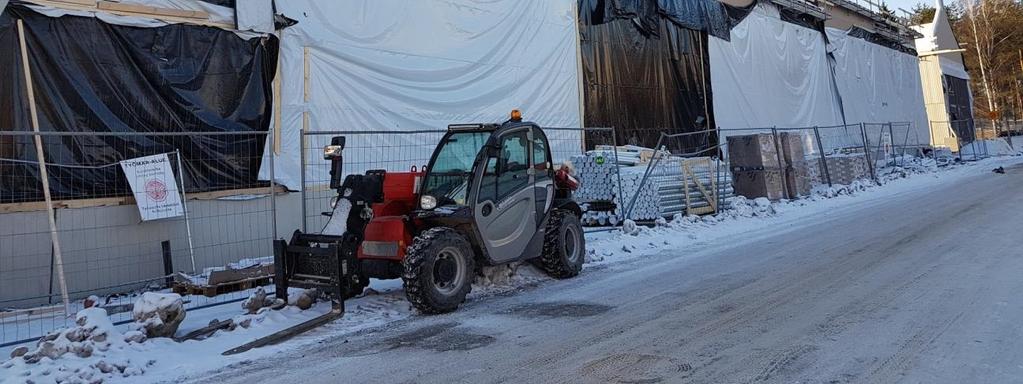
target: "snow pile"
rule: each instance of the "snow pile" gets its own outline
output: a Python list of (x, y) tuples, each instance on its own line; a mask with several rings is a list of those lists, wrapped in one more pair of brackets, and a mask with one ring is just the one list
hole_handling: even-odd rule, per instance
[(736, 196), (725, 200), (730, 209), (722, 211), (719, 215), (724, 215), (732, 217), (757, 217), (770, 216), (776, 213), (772, 204), (768, 199), (761, 197), (751, 201), (745, 197), (741, 196)]
[(45, 383), (100, 383), (115, 377), (128, 377), (142, 375), (156, 361), (135, 359), (124, 357), (138, 350), (137, 345), (147, 339), (141, 332), (133, 331), (122, 334), (113, 325), (104, 309), (94, 307), (80, 311), (76, 316), (76, 326), (48, 334), (39, 340), (34, 350), (29, 351), (27, 347), (19, 347), (12, 352), (12, 358), (0, 365), (5, 371), (1, 376), (17, 379), (22, 382)]
[(480, 273), (475, 280), (469, 298), (474, 299), (520, 290), (528, 286), (535, 285), (544, 281), (551, 280), (551, 278), (531, 264), (522, 262), (517, 262), (504, 265), (492, 266), (485, 266), (480, 268)]
[(139, 331), (143, 331), (149, 337), (173, 337), (179, 326), (185, 318), (186, 314), (183, 301), (180, 295), (172, 293), (145, 292), (134, 304), (132, 314)]
[(979, 140), (973, 143), (962, 145), (960, 156), (973, 157), (975, 153), (980, 156), (1011, 156), (1020, 154), (1020, 152), (1009, 145), (1008, 141), (1003, 138), (995, 138), (997, 139)]

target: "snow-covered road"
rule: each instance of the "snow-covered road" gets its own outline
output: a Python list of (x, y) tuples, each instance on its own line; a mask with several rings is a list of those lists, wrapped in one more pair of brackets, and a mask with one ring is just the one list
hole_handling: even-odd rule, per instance
[(834, 203), (835, 209), (798, 215), (692, 247), (669, 247), (650, 256), (589, 269), (578, 279), (548, 282), (522, 292), (471, 302), (456, 313), (438, 316), (416, 316), (354, 334), (324, 337), (323, 341), (281, 355), (235, 364), (217, 373), (192, 376), (196, 381), (231, 383), (282, 382), (311, 383), (464, 382), (1018, 382), (1023, 373), (1023, 235), (1023, 167), (1014, 164), (1005, 175), (983, 172), (844, 204)]

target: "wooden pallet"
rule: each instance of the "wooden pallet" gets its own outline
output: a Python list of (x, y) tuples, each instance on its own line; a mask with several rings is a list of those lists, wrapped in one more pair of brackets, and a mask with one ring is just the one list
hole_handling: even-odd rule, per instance
[(271, 284), (272, 280), (272, 276), (263, 276), (259, 277), (251, 278), (235, 281), (216, 284), (198, 285), (187, 282), (176, 282), (172, 288), (173, 292), (183, 295), (200, 295), (208, 297), (213, 297), (219, 295), (241, 291)]

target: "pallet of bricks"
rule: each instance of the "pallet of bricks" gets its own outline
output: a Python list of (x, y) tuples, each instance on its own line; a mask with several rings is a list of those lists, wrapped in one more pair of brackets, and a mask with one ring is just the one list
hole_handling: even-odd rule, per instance
[[(731, 181), (726, 168), (719, 168), (716, 172), (713, 165), (719, 163), (705, 158), (685, 159), (673, 156), (666, 152), (631, 146), (617, 147), (599, 146), (593, 150), (571, 158), (581, 184), (574, 196), (587, 209), (582, 218), (585, 225), (615, 225), (623, 220), (630, 202), (633, 206), (630, 218), (637, 221), (650, 221), (686, 213), (687, 208), (710, 206), (704, 194), (710, 185), (715, 185), (718, 191), (720, 201), (732, 195)], [(654, 164), (644, 184), (643, 178), (652, 160)], [(684, 164), (699, 164), (689, 166), (689, 176), (683, 172)]]
[(802, 134), (785, 132), (777, 135), (777, 141), (775, 135), (768, 133), (727, 137), (729, 162), (733, 178), (735, 193), (750, 199), (764, 197), (773, 200), (789, 199), (809, 194), (813, 184), (809, 163), (806, 158), (803, 146)]
[(866, 178), (870, 174), (867, 159), (861, 148), (840, 148), (822, 157), (826, 160), (827, 170), (823, 169), (820, 154), (807, 154), (805, 150), (805, 136), (798, 132), (781, 132), (776, 136), (769, 133), (728, 137), (728, 151), (730, 166), (733, 175), (736, 194), (751, 198), (765, 197), (771, 200), (790, 199), (808, 195), (815, 185), (827, 183), (829, 176), (832, 183), (847, 185), (856, 180)]

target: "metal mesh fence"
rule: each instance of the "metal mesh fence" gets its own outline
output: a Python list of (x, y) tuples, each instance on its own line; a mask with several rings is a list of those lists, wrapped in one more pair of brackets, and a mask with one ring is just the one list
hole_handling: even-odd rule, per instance
[[(260, 166), (273, 160), (272, 151), (264, 154), (268, 139), (266, 132), (113, 133), (107, 132), (46, 132), (0, 131), (0, 346), (37, 337), (75, 321), (68, 317), (82, 307), (82, 299), (96, 294), (115, 322), (131, 320), (131, 303), (143, 291), (168, 291), (173, 279), (203, 285), (212, 270), (249, 265), (272, 260), (271, 241), (274, 237), (274, 184), (259, 179)], [(131, 188), (119, 162), (154, 155), (167, 159), (173, 178), (141, 180), (142, 190)], [(155, 201), (162, 209), (172, 209), (174, 200), (181, 201), (179, 215), (152, 221), (141, 221), (137, 201)], [(188, 309), (240, 299), (245, 295), (237, 292), (209, 297), (201, 295), (186, 295)], [(53, 207), (46, 207), (44, 181), (50, 192)], [(43, 177), (37, 145), (41, 149), (47, 177)], [(62, 305), (65, 287), (69, 309)]]
[(303, 232), (319, 233), (327, 222), (327, 217), (322, 213), (331, 211), (330, 202), (337, 192), (330, 189), (330, 161), (323, 158), (323, 148), (330, 143), (333, 137), (344, 137), (346, 141), (343, 168), (344, 175), (362, 174), (370, 170), (383, 170), (397, 172), (423, 168), (427, 165), (434, 149), (446, 131), (442, 130), (421, 131), (316, 131), (303, 133), (302, 148), (302, 176)]

